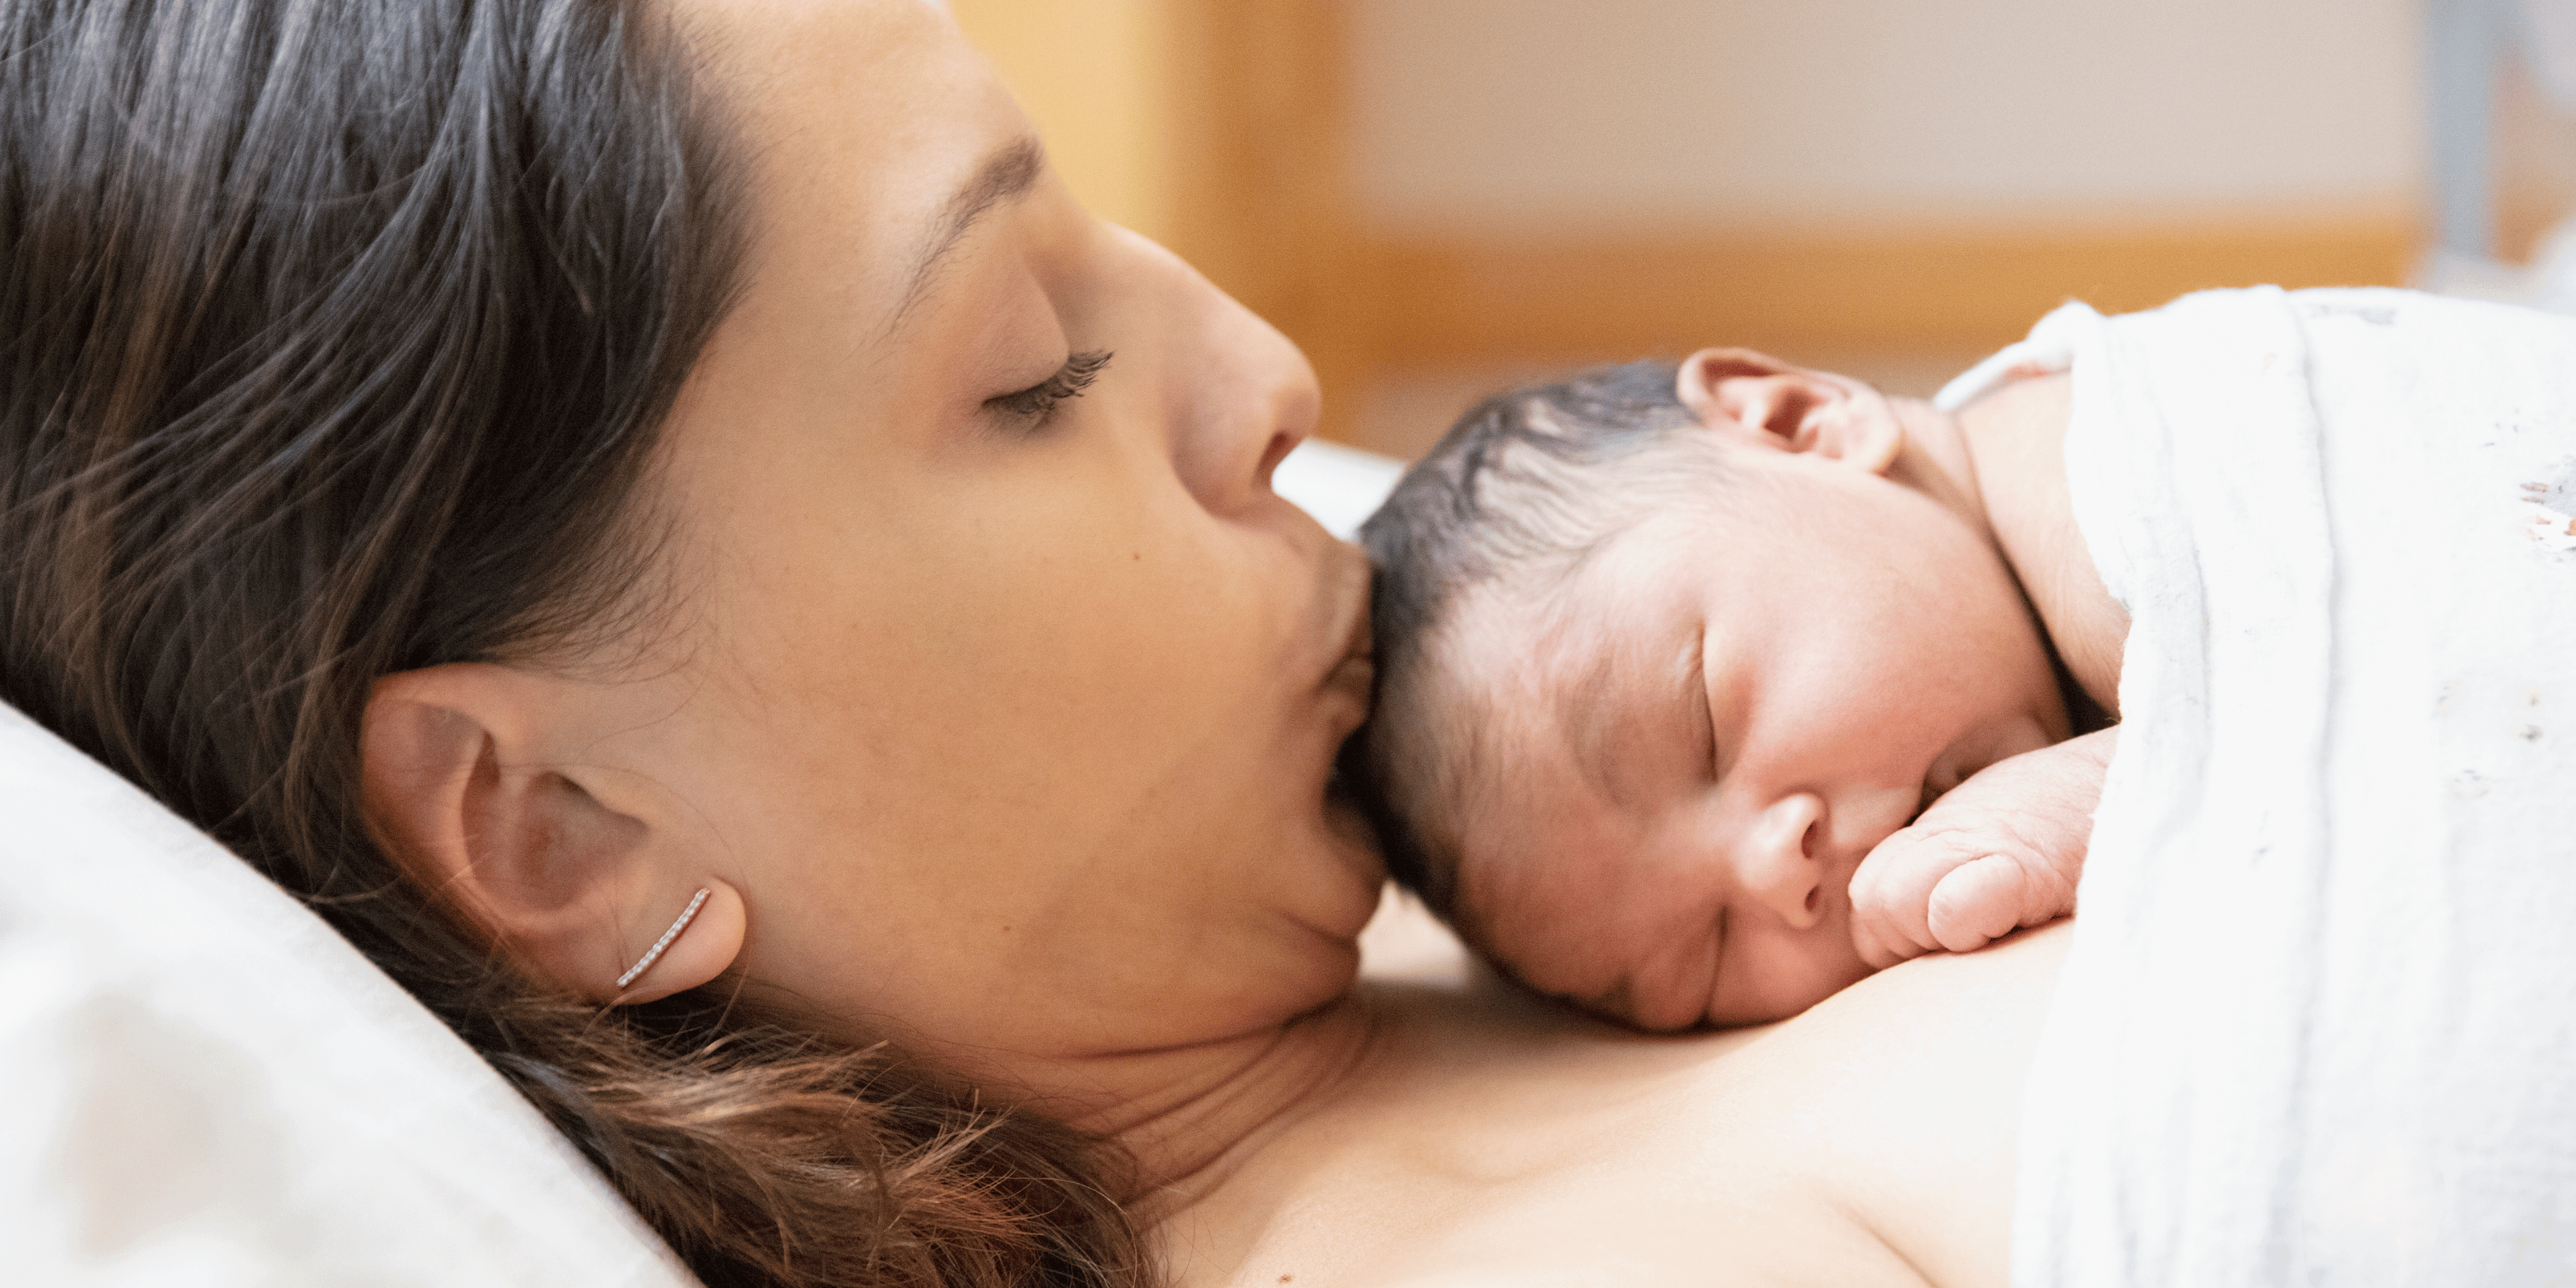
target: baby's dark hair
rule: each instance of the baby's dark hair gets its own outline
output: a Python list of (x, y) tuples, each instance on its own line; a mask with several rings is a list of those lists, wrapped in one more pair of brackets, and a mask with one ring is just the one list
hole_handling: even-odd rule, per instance
[(1379, 832), (1391, 875), (1455, 925), (1456, 830), (1440, 816), (1458, 810), (1483, 726), (1442, 680), (1447, 625), (1470, 590), (1507, 583), (1518, 593), (1545, 592), (1649, 511), (1684, 494), (1706, 496), (1722, 467), (1716, 445), (1676, 394), (1676, 363), (1650, 360), (1584, 371), (1566, 380), (1497, 393), (1466, 413), (1404, 477), (1359, 533), (1376, 569), (1372, 602), (1378, 687), (1375, 716), (1346, 759), (1347, 774)]

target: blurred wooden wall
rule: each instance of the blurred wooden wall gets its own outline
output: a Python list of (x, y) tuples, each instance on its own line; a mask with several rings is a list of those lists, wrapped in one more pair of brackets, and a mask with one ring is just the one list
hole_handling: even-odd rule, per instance
[[(1815, 228), (1711, 225), (1649, 232), (1390, 231), (1369, 226), (1353, 196), (1345, 0), (951, 0), (951, 9), (1031, 110), (1076, 189), (1100, 212), (1163, 241), (1302, 345), (1326, 388), (1326, 434), (1350, 437), (1371, 390), (1390, 373), (1426, 367), (1532, 367), (1683, 352), (1709, 342), (1748, 344), (1794, 354), (1913, 348), (1965, 353), (2007, 343), (2062, 300), (2081, 296), (2107, 311), (2151, 306), (2194, 288), (2268, 281), (2290, 286), (2403, 282), (2420, 238), (2410, 209), (2121, 221), (1862, 222)], [(1407, 451), (1413, 440), (1369, 444)]]

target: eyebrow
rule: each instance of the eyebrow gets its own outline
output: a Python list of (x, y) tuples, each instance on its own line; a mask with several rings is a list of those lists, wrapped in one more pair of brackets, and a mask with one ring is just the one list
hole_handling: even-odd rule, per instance
[[(1603, 648), (1574, 682), (1558, 693), (1556, 717), (1560, 735), (1582, 777), (1606, 799), (1623, 807), (1631, 805), (1621, 755), (1633, 742), (1634, 713), (1613, 699), (1624, 673), (1637, 661)], [(1687, 710), (1694, 711), (1693, 728), (1702, 765), (1714, 763), (1714, 729), (1704, 689), (1705, 626), (1693, 636), (1688, 653), (1677, 659), (1667, 679)]]
[(1625, 804), (1618, 775), (1609, 772), (1619, 713), (1610, 697), (1616, 687), (1620, 660), (1613, 649), (1597, 650), (1580, 676), (1557, 694), (1557, 720), (1560, 734), (1583, 779), (1597, 792), (1613, 802)]
[(915, 258), (902, 299), (893, 314), (888, 330), (898, 329), (936, 280), (938, 267), (976, 222), (993, 207), (1027, 194), (1046, 167), (1046, 154), (1039, 139), (1027, 135), (997, 150), (943, 206), (930, 235)]

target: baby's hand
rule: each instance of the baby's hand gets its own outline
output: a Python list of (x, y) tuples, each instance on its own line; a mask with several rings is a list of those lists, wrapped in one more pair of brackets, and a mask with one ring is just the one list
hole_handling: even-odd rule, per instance
[(1909, 826), (1889, 835), (1862, 862), (1849, 885), (1854, 943), (1868, 964), (1879, 969), (1927, 952), (1974, 950), (2023, 926), (2034, 926), (2070, 914), (2106, 767), (2116, 744), (2114, 728), (1996, 762), (1938, 799)]

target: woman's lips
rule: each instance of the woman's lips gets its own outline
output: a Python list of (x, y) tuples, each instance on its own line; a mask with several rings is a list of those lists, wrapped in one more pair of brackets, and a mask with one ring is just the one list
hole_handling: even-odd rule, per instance
[(1323, 620), (1331, 651), (1321, 672), (1320, 687), (1348, 693), (1358, 699), (1364, 711), (1371, 694), (1374, 675), (1373, 644), (1370, 616), (1370, 570), (1365, 557), (1354, 547), (1336, 542), (1323, 561), (1320, 596), (1327, 609)]
[(1347, 657), (1328, 674), (1325, 681), (1325, 687), (1345, 693), (1359, 703), (1364, 712), (1372, 696), (1374, 684), (1374, 658), (1366, 653), (1355, 653)]

